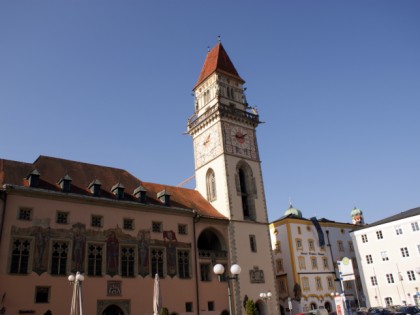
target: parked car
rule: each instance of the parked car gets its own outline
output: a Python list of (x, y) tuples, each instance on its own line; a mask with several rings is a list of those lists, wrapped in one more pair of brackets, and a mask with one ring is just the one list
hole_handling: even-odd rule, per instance
[(357, 314), (355, 315), (367, 315), (368, 313), (368, 308), (364, 307), (359, 307), (361, 308), (357, 308), (355, 313)]
[(420, 308), (419, 308), (416, 306), (401, 306), (396, 309), (396, 314), (401, 315), (415, 315), (419, 313), (420, 313)]
[(296, 315), (329, 315), (327, 310), (326, 309), (321, 307), (322, 308), (312, 310), (308, 312), (303, 313), (299, 313)]
[(374, 308), (369, 308), (368, 315), (393, 315), (397, 312), (394, 309), (390, 308), (372, 307)]

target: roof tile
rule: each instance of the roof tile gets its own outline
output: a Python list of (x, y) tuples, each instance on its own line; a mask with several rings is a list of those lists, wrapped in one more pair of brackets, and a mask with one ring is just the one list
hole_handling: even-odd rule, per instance
[(27, 175), (36, 168), (41, 175), (39, 181), (39, 188), (48, 190), (61, 191), (60, 187), (57, 185), (57, 181), (65, 175), (72, 177), (71, 193), (90, 196), (93, 195), (88, 188), (94, 179), (101, 182), (101, 198), (115, 199), (115, 195), (110, 192), (112, 188), (116, 183), (120, 183), (125, 186), (124, 200), (129, 201), (139, 201), (133, 194), (136, 188), (143, 186), (147, 191), (147, 204), (163, 205), (161, 201), (157, 199), (157, 193), (165, 189), (171, 196), (171, 207), (175, 207), (187, 209), (195, 209), (200, 215), (223, 219), (227, 218), (220, 213), (196, 190), (178, 187), (159, 184), (143, 182), (125, 170), (121, 169), (103, 166), (45, 156), (40, 156), (33, 164), (1, 159), (0, 160), (0, 187), (6, 184), (29, 187)]
[(224, 48), (220, 42), (207, 54), (205, 61), (194, 89), (212, 74), (216, 71), (229, 75), (245, 83), (245, 82), (239, 75), (237, 71)]

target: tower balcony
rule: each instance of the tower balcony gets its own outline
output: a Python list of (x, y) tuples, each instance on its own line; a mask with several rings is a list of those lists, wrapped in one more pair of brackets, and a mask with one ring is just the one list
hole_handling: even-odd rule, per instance
[(251, 125), (255, 127), (260, 123), (259, 116), (254, 108), (255, 113), (250, 112), (246, 110), (242, 110), (230, 105), (219, 104), (210, 108), (203, 114), (199, 116), (193, 115), (188, 120), (188, 131), (190, 131), (203, 122), (211, 117), (215, 115), (219, 115), (220, 117), (224, 117), (235, 121), (239, 121)]

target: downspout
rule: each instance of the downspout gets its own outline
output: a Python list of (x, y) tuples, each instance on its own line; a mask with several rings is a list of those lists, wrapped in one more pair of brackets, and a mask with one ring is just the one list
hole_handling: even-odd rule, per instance
[(198, 222), (200, 218), (200, 216), (194, 208), (193, 210), (193, 236), (194, 242), (193, 246), (195, 255), (194, 254), (195, 262), (194, 260), (196, 278), (195, 276), (196, 294), (197, 314), (198, 315), (200, 315), (200, 304), (199, 291), (198, 270), (198, 252), (196, 234), (196, 222)]

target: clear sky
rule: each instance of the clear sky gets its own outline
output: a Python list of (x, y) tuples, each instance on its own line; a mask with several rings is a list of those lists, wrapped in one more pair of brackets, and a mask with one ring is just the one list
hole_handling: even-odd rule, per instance
[(316, 216), (342, 222), (350, 222), (350, 212), (355, 205), (364, 211), (365, 221), (371, 222), (420, 205), (420, 1), (299, 1), (198, 1), (194, 0), (118, 1), (113, 0), (39, 1), (0, 1), (0, 157), (32, 163), (40, 154), (126, 169), (142, 180), (175, 186), (194, 173), (192, 139), (185, 133), (187, 119), (193, 112), (194, 103), (191, 91), (198, 77), (208, 49), (216, 44), (218, 35), (242, 78), (246, 81), (248, 103), (258, 107), (261, 120), (257, 133), (270, 221), (279, 218), (289, 206), (289, 200), (308, 217)]

